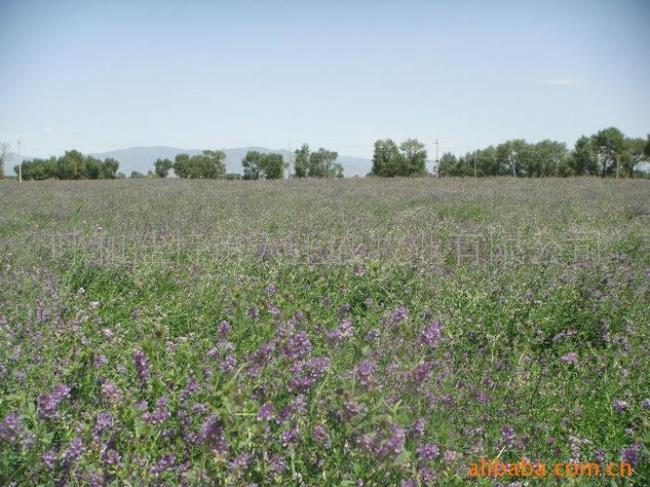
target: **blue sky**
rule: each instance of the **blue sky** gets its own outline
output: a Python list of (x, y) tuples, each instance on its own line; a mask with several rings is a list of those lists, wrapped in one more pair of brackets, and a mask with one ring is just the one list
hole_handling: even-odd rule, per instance
[(23, 140), (23, 153), (42, 157), (75, 147), (83, 151), (102, 151), (138, 145), (165, 145), (189, 148), (223, 148), (255, 145), (296, 148), (303, 141), (351, 155), (370, 156), (374, 139), (416, 137), (428, 143), (439, 137), (442, 151), (461, 152), (519, 136), (532, 141), (550, 138), (572, 143), (579, 136), (614, 124), (631, 136), (643, 136), (650, 131), (650, 4), (649, 0), (531, 1), (228, 1), (192, 2), (0, 0), (0, 141)]

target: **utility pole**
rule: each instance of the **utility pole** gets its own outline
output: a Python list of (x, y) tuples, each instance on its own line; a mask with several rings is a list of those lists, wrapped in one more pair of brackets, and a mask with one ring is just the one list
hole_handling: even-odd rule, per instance
[(22, 181), (22, 166), (21, 147), (21, 143), (20, 139), (18, 139), (17, 144), (17, 148), (19, 161), (18, 170), (18, 180), (20, 184)]
[(438, 177), (440, 177), (439, 158), (439, 140), (437, 137), (435, 140), (434, 138), (435, 150), (435, 161), (436, 173)]

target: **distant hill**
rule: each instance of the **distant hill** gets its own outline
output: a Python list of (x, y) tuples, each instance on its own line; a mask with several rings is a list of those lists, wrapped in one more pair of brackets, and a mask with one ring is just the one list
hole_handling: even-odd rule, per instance
[[(98, 159), (113, 158), (120, 162), (120, 172), (129, 175), (133, 170), (145, 174), (154, 167), (154, 160), (159, 159), (174, 159), (176, 155), (183, 153), (191, 155), (199, 154), (203, 151), (199, 149), (187, 149), (164, 146), (144, 146), (140, 147), (134, 147), (105, 152), (88, 153)], [(253, 150), (265, 153), (278, 153), (283, 155), (285, 159), (289, 161), (290, 151), (283, 149), (275, 150), (263, 147), (245, 147), (239, 148), (222, 149), (226, 155), (226, 168), (229, 173), (242, 173), (241, 161), (248, 151)], [(371, 169), (371, 161), (360, 157), (340, 155), (337, 162), (343, 165), (345, 177), (366, 175)], [(5, 166), (8, 174), (13, 173), (13, 168), (20, 161), (16, 153), (10, 153)], [(22, 156), (21, 160), (29, 160), (34, 158), (29, 156)]]

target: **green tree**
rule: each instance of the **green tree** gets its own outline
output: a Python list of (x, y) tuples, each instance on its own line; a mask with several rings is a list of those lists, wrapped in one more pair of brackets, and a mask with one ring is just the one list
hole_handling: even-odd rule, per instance
[(565, 143), (545, 139), (535, 144), (530, 147), (531, 151), (528, 161), (528, 166), (526, 170), (527, 176), (532, 177), (560, 176), (560, 166), (566, 166), (566, 160), (568, 156), (568, 151)]
[(601, 176), (616, 173), (624, 147), (624, 134), (617, 128), (612, 127), (601, 130), (592, 136), (592, 142), (595, 153), (601, 167)]
[(309, 166), (308, 173), (309, 177), (323, 178), (324, 177), (342, 177), (343, 173), (342, 165), (334, 163), (338, 157), (338, 153), (334, 151), (330, 151), (324, 148), (319, 148), (319, 150), (310, 154), (309, 159)]
[(282, 179), (284, 176), (284, 170), (286, 166), (284, 159), (282, 154), (274, 153), (264, 154), (264, 156), (262, 159), (262, 172), (266, 180), (267, 179)]
[(180, 178), (190, 178), (190, 156), (184, 153), (175, 155), (175, 160), (172, 167), (176, 175)]
[(309, 164), (310, 150), (308, 144), (303, 144), (300, 149), (294, 150), (294, 177), (307, 177), (309, 172)]
[(261, 177), (262, 167), (262, 162), (263, 154), (257, 151), (248, 151), (245, 156), (242, 160), (243, 174), (243, 179), (252, 180), (256, 180)]
[(592, 139), (583, 135), (576, 142), (573, 150), (571, 154), (569, 164), (574, 174), (578, 176), (585, 175), (590, 175), (597, 174), (599, 167), (597, 157), (593, 149)]
[(282, 154), (270, 153), (267, 154), (256, 151), (248, 151), (242, 161), (244, 175), (244, 179), (254, 180), (259, 179), (281, 179), (284, 175), (284, 170), (286, 166)]
[(202, 154), (191, 156), (184, 154), (178, 154), (175, 158), (173, 168), (176, 175), (181, 178), (198, 179), (213, 179), (224, 178), (226, 173), (225, 161), (225, 153), (221, 151), (204, 150)]
[(156, 176), (160, 178), (166, 178), (173, 166), (173, 162), (168, 159), (158, 159), (154, 162), (155, 172)]
[(408, 139), (401, 143), (399, 148), (402, 153), (403, 165), (400, 170), (400, 175), (407, 176), (420, 175), (424, 175), (426, 171), (427, 152), (424, 145), (416, 139)]
[(374, 150), (372, 162), (372, 169), (370, 174), (374, 176), (391, 177), (400, 175), (401, 169), (404, 164), (403, 157), (394, 141), (389, 138), (377, 140), (374, 145)]
[(147, 177), (143, 174), (137, 171), (132, 171), (130, 175), (130, 178), (144, 178)]
[[(440, 157), (438, 171), (440, 176), (465, 176), (463, 168), (461, 166), (461, 162), (453, 153), (447, 152)], [(464, 159), (462, 162), (464, 163)]]
[(516, 177), (526, 176), (528, 171), (533, 167), (531, 156), (532, 152), (529, 145), (522, 139), (513, 139), (505, 142), (496, 146), (496, 157), (498, 167), (506, 170), (505, 174), (510, 174)]
[(642, 162), (649, 159), (648, 155), (645, 154), (646, 145), (650, 143), (650, 135), (648, 135), (648, 139), (647, 141), (642, 138), (625, 138), (623, 150), (621, 156), (621, 166), (626, 172), (629, 177), (633, 177), (636, 166)]
[(201, 158), (201, 176), (199, 177), (210, 179), (217, 179), (224, 178), (226, 173), (225, 160), (225, 153), (222, 151), (204, 150), (202, 156), (196, 156)]

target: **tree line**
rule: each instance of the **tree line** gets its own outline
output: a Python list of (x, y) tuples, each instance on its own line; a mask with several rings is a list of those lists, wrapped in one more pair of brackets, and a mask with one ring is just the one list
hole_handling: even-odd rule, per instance
[(611, 127), (599, 131), (591, 136), (582, 136), (576, 141), (573, 150), (569, 150), (565, 143), (550, 140), (546, 140), (536, 143), (528, 143), (522, 139), (510, 140), (495, 146), (491, 145), (483, 149), (476, 150), (460, 157), (450, 153), (443, 154), (439, 162), (438, 170), (440, 176), (496, 176), (509, 175), (517, 177), (534, 177), (557, 176), (561, 177), (590, 175), (609, 176), (624, 176), (633, 177), (640, 163), (650, 160), (650, 134), (647, 139), (626, 137), (618, 128)]
[[(646, 139), (626, 137), (617, 127), (609, 127), (589, 136), (581, 136), (570, 151), (565, 143), (546, 139), (536, 143), (529, 143), (522, 139), (515, 139), (474, 151), (458, 157), (448, 152), (443, 154), (436, 167), (438, 176), (504, 176), (527, 177), (600, 175), (605, 176), (634, 176), (640, 163), (650, 161), (650, 133)], [(282, 154), (248, 151), (242, 161), (242, 174), (226, 173), (225, 152), (218, 150), (205, 150), (196, 155), (178, 154), (173, 161), (169, 159), (157, 159), (154, 164), (154, 170), (145, 175), (134, 170), (130, 177), (167, 177), (172, 169), (180, 179), (282, 179), (290, 166)], [(22, 176), (24, 180), (63, 179), (112, 179), (126, 176), (118, 172), (119, 162), (109, 157), (103, 161), (71, 149), (58, 158), (36, 159), (22, 163)], [(428, 155), (423, 143), (415, 139), (408, 139), (398, 144), (389, 138), (375, 141), (370, 176), (386, 177), (426, 175)], [(312, 152), (308, 144), (304, 144), (293, 152), (293, 178), (318, 178), (343, 177), (343, 167), (337, 161), (339, 153), (322, 148)], [(0, 143), (0, 178), (3, 178), (3, 163), (9, 146)]]
[[(178, 154), (173, 161), (169, 159), (159, 159), (154, 162), (154, 171), (149, 175), (161, 178), (167, 177), (172, 169), (178, 178), (191, 179), (242, 179), (247, 180), (270, 179), (282, 179), (289, 168), (289, 163), (285, 162), (283, 154), (277, 153), (265, 153), (258, 151), (248, 151), (241, 162), (243, 174), (226, 173), (225, 156), (224, 151), (204, 151), (198, 155)], [(315, 152), (311, 152), (308, 144), (304, 144), (293, 153), (294, 169), (293, 177), (312, 177), (316, 178), (335, 177), (343, 177), (343, 167), (335, 162), (339, 153), (322, 148)], [(145, 177), (137, 172), (135, 177)]]
[[(90, 156), (84, 155), (80, 152), (76, 150), (71, 150), (66, 152), (58, 158), (53, 156), (48, 159), (35, 159), (22, 162), (22, 179), (27, 180), (66, 179), (74, 180), (87, 179), (115, 179), (118, 175), (119, 163), (116, 159), (109, 158), (102, 160)], [(17, 174), (19, 170), (18, 165), (13, 168)]]

